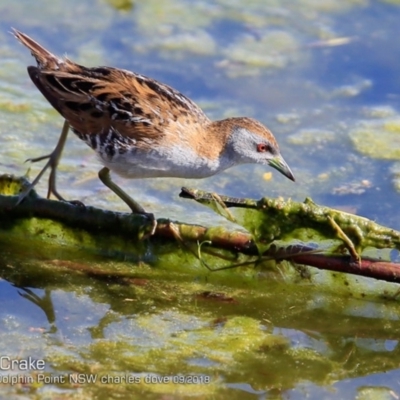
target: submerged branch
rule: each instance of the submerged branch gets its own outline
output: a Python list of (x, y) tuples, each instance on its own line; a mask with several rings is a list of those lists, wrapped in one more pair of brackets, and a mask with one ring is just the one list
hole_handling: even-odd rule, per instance
[(363, 257), (358, 261), (347, 255), (340, 255), (324, 254), (315, 251), (315, 248), (309, 247), (302, 245), (295, 245), (285, 248), (281, 248), (278, 250), (272, 245), (269, 250), (264, 253), (263, 257), (270, 257), (277, 260), (287, 260), (299, 264), (311, 266), (323, 270), (327, 270), (339, 272), (343, 272), (356, 275), (373, 278), (389, 282), (400, 283), (400, 263), (379, 260), (368, 257)]
[[(27, 240), (30, 236), (52, 244), (78, 246), (91, 249), (99, 254), (142, 260), (152, 263), (158, 257), (185, 249), (201, 260), (204, 253), (209, 261), (211, 256), (216, 258), (218, 265), (224, 259), (233, 263), (236, 255), (243, 254), (242, 260), (237, 265), (256, 265), (264, 260), (287, 261), (327, 270), (343, 272), (394, 282), (400, 282), (400, 264), (392, 262), (388, 257), (382, 260), (382, 253), (378, 254), (378, 249), (400, 249), (400, 233), (384, 227), (364, 218), (317, 205), (308, 199), (303, 203), (264, 198), (258, 201), (246, 199), (235, 199), (190, 189), (183, 189), (181, 196), (194, 199), (213, 208), (230, 207), (234, 213), (227, 213), (252, 233), (247, 233), (229, 230), (221, 227), (207, 227), (170, 221), (166, 219), (159, 219), (155, 234), (148, 239), (142, 240), (149, 227), (149, 221), (141, 215), (115, 212), (40, 198), (34, 192), (16, 207), (18, 195), (28, 183), (25, 179), (2, 174), (0, 178), (0, 237), (7, 237), (16, 232)], [(376, 250), (377, 258), (362, 253), (372, 247)], [(233, 264), (218, 269), (234, 268)]]
[[(237, 220), (247, 229), (253, 233), (253, 237), (259, 248), (266, 247), (261, 257), (278, 261), (285, 260), (326, 270), (342, 272), (374, 278), (392, 282), (400, 282), (400, 264), (389, 260), (382, 260), (382, 254), (378, 254), (378, 249), (393, 249), (400, 250), (400, 232), (377, 224), (366, 218), (343, 212), (315, 204), (311, 199), (306, 199), (304, 203), (266, 198), (257, 201), (249, 199), (240, 199), (224, 196), (217, 196), (227, 207), (242, 210), (238, 213)], [(194, 189), (182, 188), (181, 197), (192, 199), (215, 210), (218, 209), (213, 200), (215, 195)], [(372, 249), (376, 250), (377, 257), (363, 256), (363, 251)], [(317, 247), (304, 244), (304, 237), (310, 243), (314, 243)], [(331, 246), (326, 248), (327, 240)], [(276, 244), (279, 240), (279, 251)]]
[[(151, 224), (146, 217), (138, 214), (114, 212), (93, 207), (74, 204), (66, 202), (50, 200), (38, 197), (34, 191), (20, 204), (16, 205), (19, 193), (29, 182), (24, 178), (19, 178), (9, 175), (0, 175), (0, 230), (6, 228), (13, 221), (35, 218), (57, 222), (76, 231), (84, 230), (97, 237), (106, 235), (119, 237), (123, 240), (129, 240), (133, 246), (141, 241)], [(209, 241), (213, 243), (213, 247), (249, 255), (257, 255), (258, 251), (250, 234), (242, 232), (232, 231), (222, 228), (208, 228), (203, 226), (174, 222), (174, 228), (179, 230), (179, 233), (185, 242), (198, 242)], [(158, 219), (157, 230), (150, 240), (156, 243), (159, 239), (170, 240), (176, 242), (175, 234), (168, 219)], [(107, 239), (101, 243), (103, 247), (116, 245), (113, 241)]]

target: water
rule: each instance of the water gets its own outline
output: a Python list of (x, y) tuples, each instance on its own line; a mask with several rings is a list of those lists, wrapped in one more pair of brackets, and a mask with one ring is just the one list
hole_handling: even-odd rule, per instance
[[(1, 67), (0, 72), (0, 172), (23, 175), (29, 166), (23, 160), (51, 152), (62, 126), (62, 120), (31, 83), (25, 69), (34, 62), (29, 54), (8, 32), (12, 26), (28, 34), (50, 50), (87, 66), (108, 65), (134, 70), (169, 84), (198, 102), (212, 119), (243, 115), (258, 118), (275, 133), (284, 156), (297, 178), (294, 184), (272, 170), (258, 166), (240, 166), (203, 181), (171, 180), (117, 181), (147, 209), (161, 216), (188, 222), (216, 223), (215, 214), (177, 196), (182, 185), (239, 197), (284, 196), (300, 201), (309, 195), (315, 202), (362, 215), (399, 230), (400, 220), (397, 212), (398, 196), (400, 117), (399, 113), (400, 3), (385, 1), (224, 1), (123, 1), (12, 1), (4, 0), (0, 6)], [(184, 398), (188, 395), (247, 398), (349, 398), (357, 396), (389, 395), (386, 388), (397, 393), (397, 344), (385, 347), (387, 340), (396, 341), (399, 332), (396, 302), (386, 300), (376, 303), (348, 298), (339, 298), (311, 285), (287, 286), (267, 281), (251, 285), (252, 291), (210, 278), (198, 282), (140, 268), (133, 287), (125, 288), (114, 282), (99, 282), (58, 268), (58, 256), (51, 262), (30, 254), (23, 273), (16, 268), (24, 257), (2, 256), (1, 305), (1, 354), (23, 358), (29, 356), (46, 359), (46, 371), (62, 374), (112, 371), (116, 374), (208, 375), (212, 383), (181, 387), (173, 384), (138, 386), (81, 384), (85, 397), (114, 398), (145, 390), (152, 399), (162, 393)], [(58, 185), (63, 196), (113, 210), (127, 210), (96, 178), (101, 165), (89, 148), (71, 133), (59, 168)], [(74, 393), (77, 387), (48, 384), (27, 388), (0, 384), (3, 393), (45, 396)], [(204, 301), (195, 294), (208, 285), (239, 303)], [(46, 280), (35, 278), (29, 267), (43, 271)], [(37, 190), (45, 196), (47, 181), (43, 178)], [(40, 170), (40, 165), (32, 165), (31, 178)], [(15, 285), (30, 289), (41, 301)], [(127, 268), (111, 262), (106, 268)], [(81, 260), (94, 269), (93, 260)]]

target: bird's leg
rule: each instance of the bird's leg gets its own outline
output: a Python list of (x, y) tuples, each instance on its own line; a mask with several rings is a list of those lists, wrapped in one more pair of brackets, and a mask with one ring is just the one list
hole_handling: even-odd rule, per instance
[(133, 199), (123, 190), (115, 183), (112, 181), (109, 168), (104, 167), (99, 171), (98, 175), (101, 182), (117, 195), (132, 211), (132, 213), (141, 214), (147, 217), (152, 223), (152, 227), (150, 235), (153, 235), (157, 226), (157, 221), (152, 213), (147, 213), (141, 205)]
[(29, 194), (39, 181), (48, 168), (52, 169), (51, 170), (49, 178), (47, 198), (49, 198), (52, 193), (58, 200), (65, 201), (65, 200), (58, 192), (56, 188), (56, 172), (59, 161), (67, 138), (69, 128), (69, 124), (65, 119), (62, 131), (57, 144), (52, 153), (47, 155), (35, 158), (27, 159), (26, 161), (34, 162), (38, 162), (45, 159), (49, 160), (31, 184), (24, 189), (20, 194), (16, 205), (20, 204)]
[(133, 213), (147, 214), (142, 206), (133, 199), (124, 191), (116, 184), (112, 181), (109, 168), (103, 167), (98, 174), (99, 178), (105, 186), (106, 186), (117, 195), (120, 199), (126, 203)]

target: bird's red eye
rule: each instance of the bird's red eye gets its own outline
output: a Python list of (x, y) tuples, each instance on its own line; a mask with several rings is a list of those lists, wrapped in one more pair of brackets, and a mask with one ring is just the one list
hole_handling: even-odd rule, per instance
[(267, 152), (268, 150), (268, 146), (265, 144), (261, 143), (257, 145), (257, 151), (260, 152)]

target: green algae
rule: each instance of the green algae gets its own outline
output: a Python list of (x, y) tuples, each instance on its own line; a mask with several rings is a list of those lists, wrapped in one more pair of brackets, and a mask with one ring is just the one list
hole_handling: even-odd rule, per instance
[[(263, 71), (269, 68), (284, 68), (292, 63), (299, 62), (299, 45), (294, 36), (287, 32), (283, 31), (273, 31), (267, 33), (260, 38), (252, 37), (245, 37), (236, 41), (226, 49), (223, 53), (227, 59), (234, 64), (239, 63), (240, 68), (231, 69), (229, 75), (231, 78), (241, 74), (253, 74), (258, 71), (260, 74), (260, 69)], [(245, 67), (251, 67), (250, 69)]]
[(134, 1), (132, 0), (107, 0), (108, 3), (113, 7), (119, 11), (123, 12), (127, 12), (125, 13), (132, 11), (134, 7)]
[(331, 142), (335, 140), (335, 133), (331, 131), (317, 130), (313, 130), (302, 130), (292, 135), (288, 138), (288, 142), (293, 144), (305, 146), (314, 145), (320, 145), (327, 142)]
[(372, 158), (396, 160), (400, 160), (400, 119), (386, 119), (382, 120), (370, 120), (362, 122), (359, 127), (352, 130), (349, 135), (351, 140), (357, 151)]
[[(200, 396), (222, 396), (227, 390), (224, 381), (236, 381), (249, 374), (252, 387), (265, 391), (271, 384), (289, 388), (305, 380), (309, 380), (328, 385), (340, 378), (351, 377), (354, 371), (342, 364), (343, 349), (340, 341), (329, 340), (333, 332), (352, 337), (368, 327), (370, 334), (373, 327), (382, 337), (390, 337), (400, 330), (397, 319), (388, 317), (396, 314), (397, 302), (370, 304), (368, 312), (351, 296), (342, 296), (338, 291), (329, 295), (314, 284), (299, 282), (295, 285), (267, 279), (264, 271), (253, 272), (253, 278), (231, 283), (213, 273), (200, 281), (178, 272), (173, 275), (158, 268), (113, 262), (90, 262), (86, 256), (84, 261), (94, 269), (110, 271), (105, 281), (86, 277), (78, 270), (55, 268), (55, 261), (38, 258), (38, 262), (13, 260), (13, 269), (1, 269), (5, 278), (18, 283), (20, 287), (26, 282), (31, 286), (44, 285), (49, 294), (47, 302), (36, 302), (45, 310), (63, 304), (52, 324), (54, 332), (61, 331), (69, 339), (56, 341), (51, 335), (40, 336), (36, 341), (43, 342), (45, 348), (35, 345), (36, 354), (45, 354), (48, 375), (54, 378), (65, 375), (67, 383), (35, 384), (24, 386), (37, 396), (54, 396), (61, 390), (71, 394), (81, 391), (87, 396), (103, 399), (140, 395), (144, 390), (148, 396), (163, 394), (189, 396), (194, 392)], [(13, 349), (16, 342), (32, 341), (31, 335), (21, 319), (20, 334), (12, 320), (8, 322), (2, 335), (2, 343)], [(377, 371), (388, 366), (381, 353), (358, 356), (358, 375), (367, 369)], [(300, 334), (300, 330), (313, 332), (314, 340), (321, 345), (310, 349), (307, 344), (290, 345)], [(156, 378), (181, 377), (197, 377), (197, 384), (157, 383)], [(92, 384), (85, 378), (78, 384), (72, 384), (68, 377), (75, 374), (94, 375), (98, 381)], [(130, 268), (131, 279), (119, 282), (112, 279), (112, 271), (125, 271), (126, 277)], [(391, 366), (398, 362), (397, 355), (391, 354)], [(31, 347), (27, 346), (21, 355), (30, 354)], [(203, 295), (205, 291), (223, 296)], [(274, 331), (274, 326), (284, 327), (282, 331)], [(80, 306), (73, 300), (72, 295), (77, 297)]]
[(247, 199), (237, 199), (224, 196), (216, 201), (214, 196), (198, 190), (185, 188), (182, 193), (189, 193), (192, 198), (222, 215), (226, 215), (227, 210), (221, 208), (218, 204), (221, 200), (233, 208), (229, 216), (233, 217), (235, 221), (252, 233), (257, 245), (269, 247), (276, 239), (289, 242), (299, 240), (303, 242), (313, 241), (319, 243), (325, 240), (332, 240), (337, 238), (337, 225), (347, 235), (354, 245), (360, 252), (369, 247), (381, 248), (395, 248), (400, 250), (400, 232), (380, 225), (366, 218), (327, 207), (317, 205), (308, 197), (303, 203), (282, 199), (263, 198), (258, 201)]
[[(331, 325), (330, 333), (339, 330), (353, 336), (364, 324), (380, 326), (384, 320), (379, 315), (379, 310), (387, 314), (396, 310), (396, 304), (376, 305), (377, 315), (372, 319), (371, 312), (363, 318), (347, 316), (344, 322), (342, 315), (351, 312), (362, 315), (362, 305), (347, 297), (325, 295), (314, 286), (307, 286), (262, 282), (258, 289), (233, 288), (210, 283), (194, 284), (182, 277), (166, 278), (162, 273), (146, 268), (135, 268), (143, 281), (152, 276), (151, 280), (131, 285), (97, 281), (92, 282), (90, 293), (86, 292), (86, 279), (73, 272), (46, 280), (46, 285), (69, 312), (68, 324), (73, 325), (80, 321), (79, 336), (81, 340), (68, 341), (49, 348), (46, 357), (47, 373), (52, 377), (66, 376), (67, 382), (62, 384), (36, 384), (29, 386), (33, 394), (40, 395), (41, 391), (63, 390), (72, 393), (79, 388), (88, 396), (104, 399), (138, 395), (144, 390), (149, 394), (189, 395), (194, 392), (202, 396), (221, 395), (227, 390), (220, 376), (236, 381), (240, 375), (251, 373), (251, 382), (254, 388), (265, 389), (272, 384), (286, 388), (307, 379), (323, 384), (333, 383), (337, 378), (351, 376), (353, 371), (342, 364), (342, 344), (329, 340), (330, 335), (324, 335), (327, 318)], [(314, 338), (321, 328), (321, 345), (317, 350), (303, 346), (291, 346), (290, 341), (297, 338), (272, 331), (274, 325), (285, 326), (289, 332), (299, 326), (314, 331)], [(83, 322), (79, 312), (73, 311), (74, 303), (69, 298), (58, 297), (60, 285), (68, 292), (76, 293), (80, 298), (80, 309), (91, 313)], [(234, 298), (234, 302), (212, 301), (201, 295), (202, 290), (221, 291)], [(176, 379), (180, 376), (197, 376), (197, 385), (174, 383), (157, 383), (156, 378), (169, 377)], [(94, 375), (98, 383), (91, 383), (84, 379), (80, 384), (72, 384), (68, 378), (73, 374)], [(385, 318), (384, 330), (388, 336), (399, 330), (398, 321)], [(379, 361), (380, 353), (374, 356), (373, 370), (377, 371), (388, 364)], [(31, 284), (37, 281), (29, 279), (37, 272), (30, 270), (20, 271)], [(359, 373), (364, 372), (370, 358), (360, 359)], [(62, 329), (63, 322), (57, 317), (53, 325)], [(397, 356), (393, 355), (392, 364), (396, 363)], [(7, 331), (15, 329), (8, 323)], [(135, 381), (126, 383), (127, 376)], [(299, 363), (307, 368), (295, 368)], [(266, 379), (265, 368), (270, 371)], [(84, 338), (89, 332), (90, 340)], [(36, 270), (43, 268), (38, 264)]]

